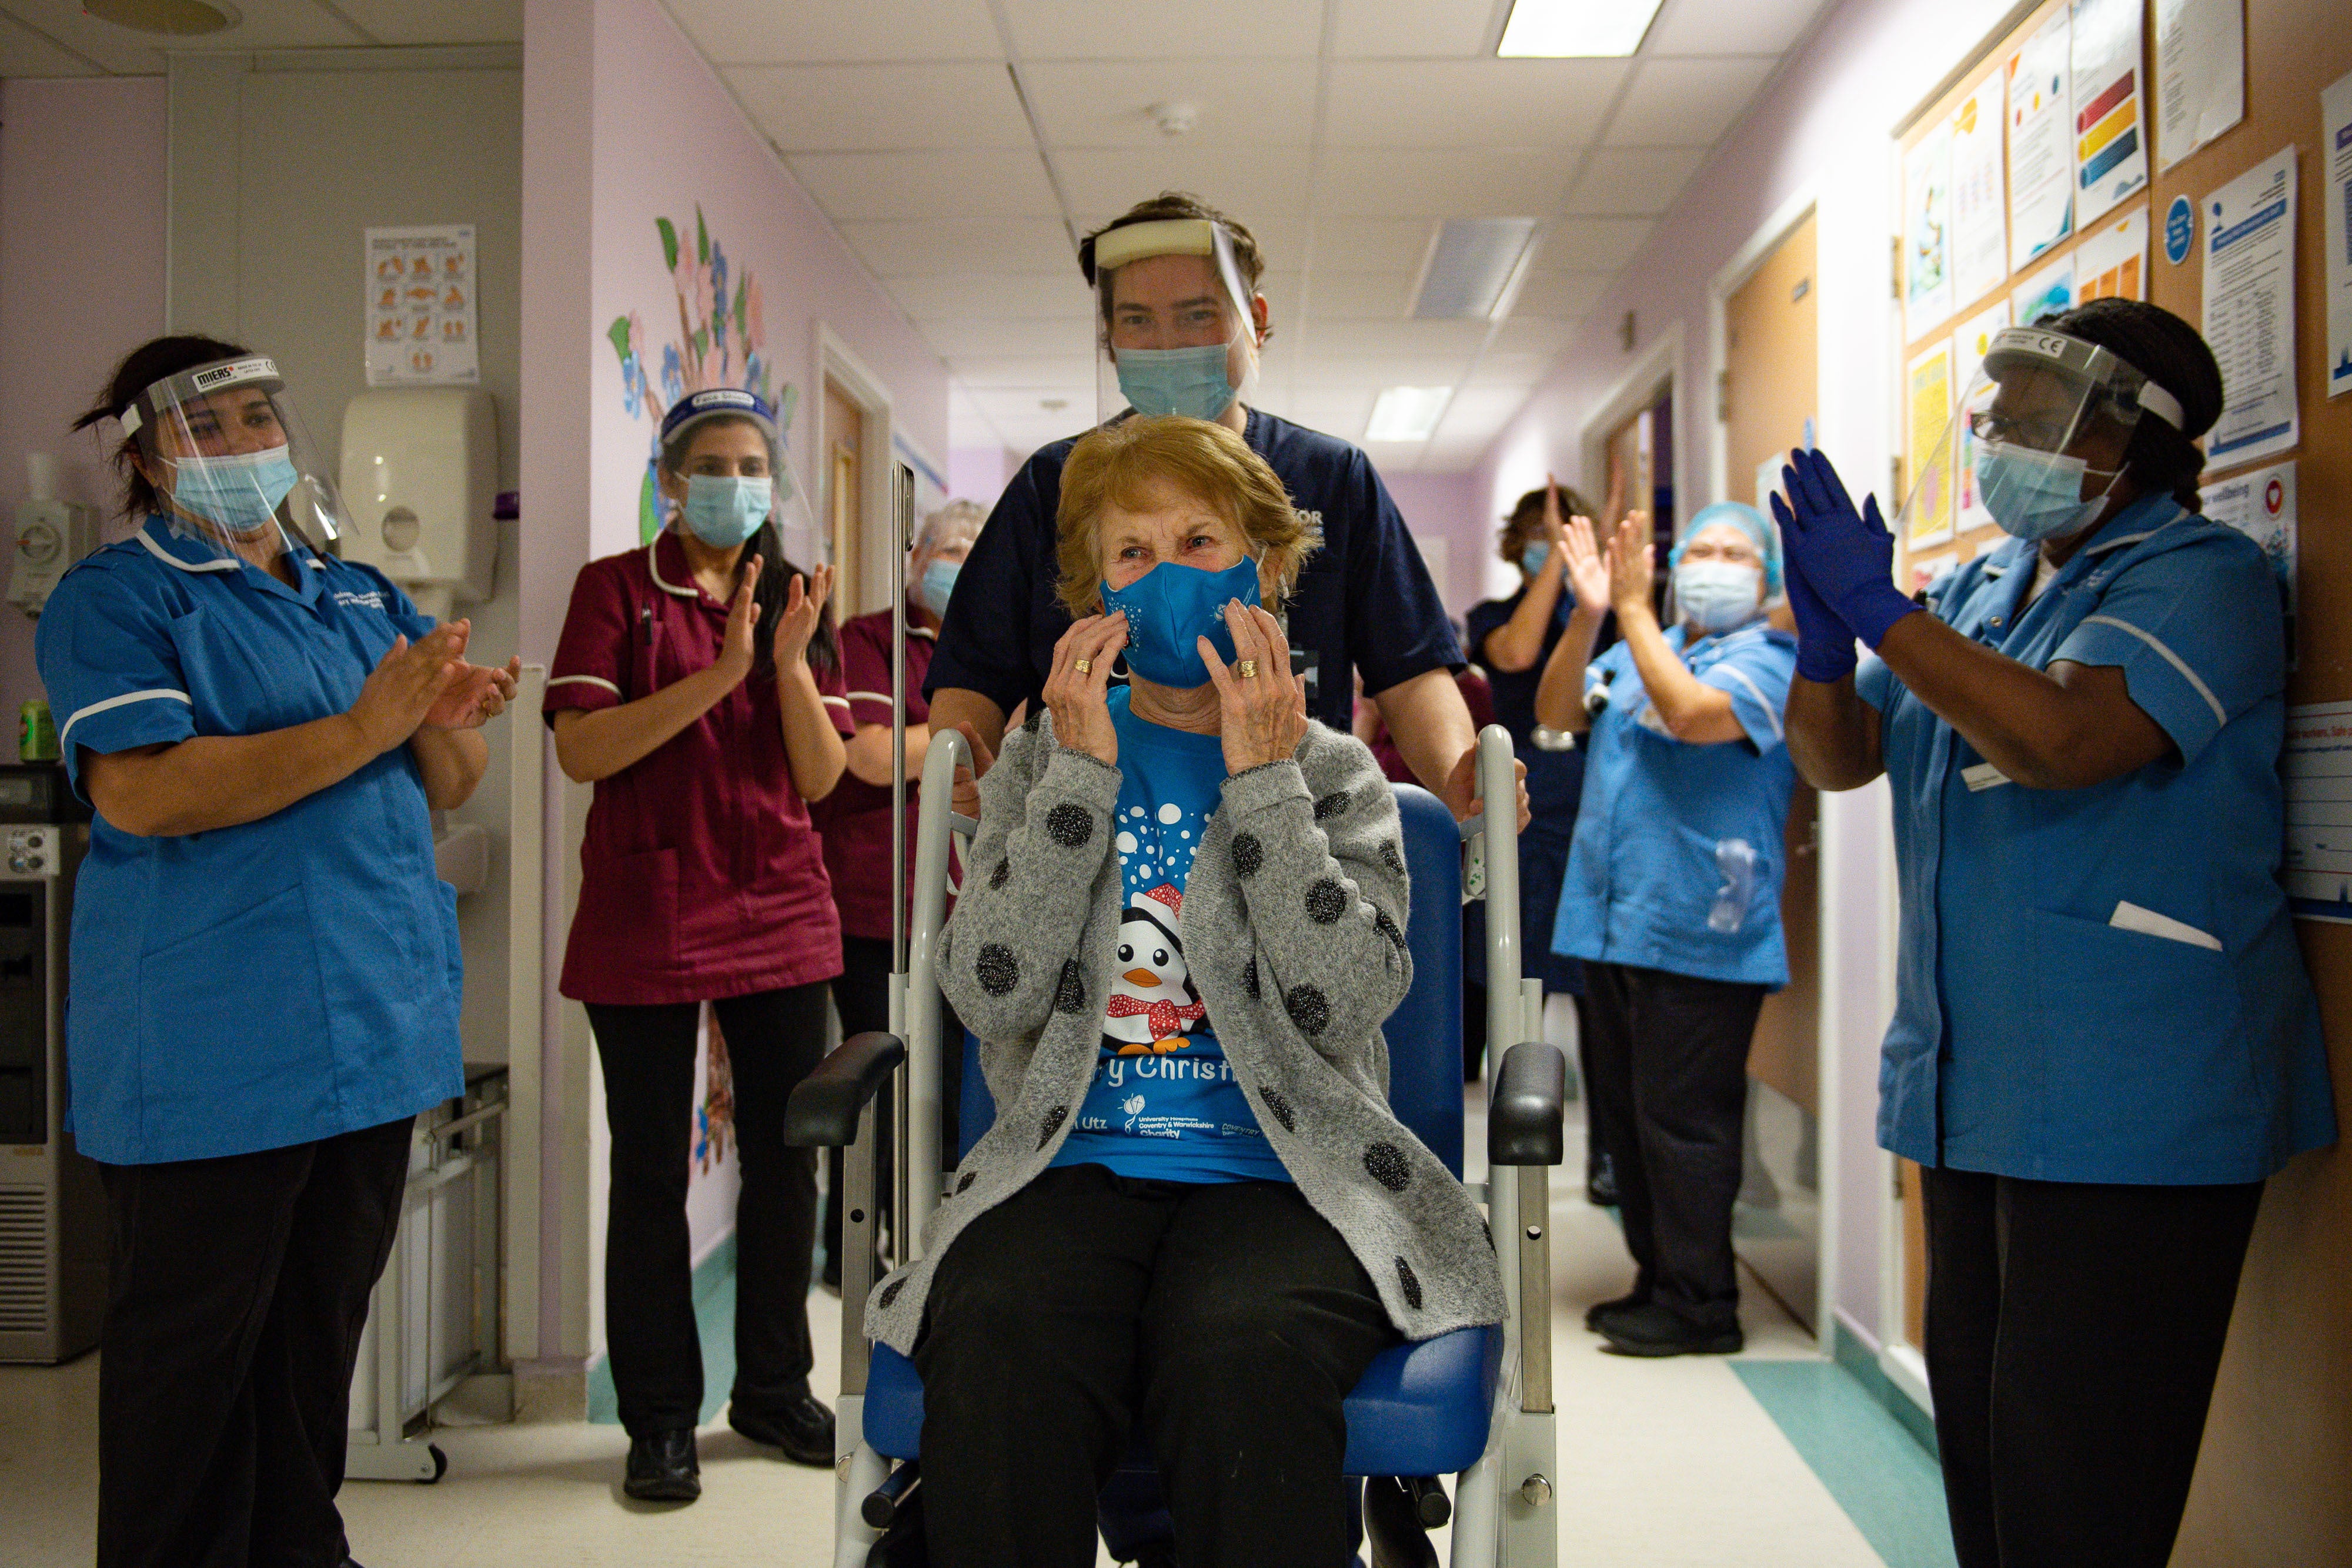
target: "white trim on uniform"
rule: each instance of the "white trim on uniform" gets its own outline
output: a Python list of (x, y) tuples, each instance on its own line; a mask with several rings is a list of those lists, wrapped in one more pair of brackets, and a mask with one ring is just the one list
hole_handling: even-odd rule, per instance
[(1735, 666), (1718, 664), (1709, 669), (1719, 668), (1740, 683), (1768, 716), (1776, 740), (1786, 740), (1780, 716), (1773, 708), (1753, 679)]
[(850, 706), (850, 698), (831, 695), (821, 695), (821, 701), (828, 705), (835, 705), (846, 708)]
[(2227, 712), (2208, 685), (2190, 666), (2154, 635), (2121, 619), (2105, 615), (2092, 615), (2084, 618), (2080, 625), (2105, 625), (2126, 632), (2137, 637), (2157, 652), (2176, 669), (2207, 704), (2214, 715), (2218, 724), (2226, 725), (2228, 717)]
[(658, 572), (656, 552), (661, 535), (646, 545), (646, 559), (649, 576), (656, 586), (671, 594), (692, 599), (699, 597), (698, 590), (692, 587), (678, 587), (661, 579)]
[(861, 700), (867, 700), (878, 702), (887, 705), (893, 701), (890, 693), (867, 691), (849, 691), (842, 700), (852, 703)]
[(546, 683), (549, 689), (566, 684), (587, 684), (597, 686), (611, 692), (617, 696), (625, 695), (616, 684), (604, 678), (590, 674), (573, 674), (551, 679)]
[(70, 716), (58, 732), (58, 741), (61, 752), (72, 728), (84, 718), (119, 707), (143, 701), (164, 699), (177, 700), (193, 707), (191, 697), (184, 691), (173, 688), (148, 688), (123, 694), (86, 706)]
[(234, 571), (239, 569), (241, 562), (234, 559), (211, 561), (199, 564), (184, 561), (163, 548), (142, 528), (137, 534), (140, 542), (159, 559), (184, 571), (195, 572)]

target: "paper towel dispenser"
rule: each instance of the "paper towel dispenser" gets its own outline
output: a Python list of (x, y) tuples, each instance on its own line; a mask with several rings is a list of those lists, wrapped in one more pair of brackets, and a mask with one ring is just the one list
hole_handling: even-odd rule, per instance
[(343, 422), (340, 480), (352, 526), (342, 548), (345, 558), (373, 565), (411, 595), (425, 613), (447, 619), (458, 605), (484, 601), (492, 595), (499, 531), (492, 517), (499, 459), (494, 399), (479, 388), (375, 388), (352, 399)]

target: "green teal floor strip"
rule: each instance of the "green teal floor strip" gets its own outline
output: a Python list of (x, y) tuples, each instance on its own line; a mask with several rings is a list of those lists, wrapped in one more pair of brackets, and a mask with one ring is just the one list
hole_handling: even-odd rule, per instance
[[(709, 1423), (726, 1404), (734, 1375), (734, 1340), (736, 1240), (731, 1233), (694, 1270), (694, 1304), (704, 1369), (704, 1396), (698, 1422)], [(591, 1373), (588, 1385), (588, 1416), (591, 1423), (619, 1424), (617, 1398), (608, 1359), (599, 1356)]]
[(1940, 1476), (1933, 1458), (1856, 1378), (1832, 1361), (1733, 1360), (1730, 1365), (1889, 1568), (1955, 1568)]

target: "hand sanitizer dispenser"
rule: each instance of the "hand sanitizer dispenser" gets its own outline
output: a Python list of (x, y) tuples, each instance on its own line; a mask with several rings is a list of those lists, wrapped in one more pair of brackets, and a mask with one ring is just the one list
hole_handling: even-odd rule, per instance
[(60, 500), (56, 496), (54, 459), (49, 454), (27, 453), (27, 498), (16, 510), (16, 551), (8, 591), (9, 600), (32, 617), (37, 618), (49, 593), (71, 564), (98, 548), (98, 517), (94, 508)]
[(450, 618), (457, 605), (487, 601), (492, 594), (498, 532), (492, 517), (499, 458), (494, 401), (478, 388), (372, 389), (352, 399), (344, 417), (341, 459), (341, 488), (352, 525), (342, 549), (346, 558), (375, 566), (415, 599), (420, 611), (439, 619)]

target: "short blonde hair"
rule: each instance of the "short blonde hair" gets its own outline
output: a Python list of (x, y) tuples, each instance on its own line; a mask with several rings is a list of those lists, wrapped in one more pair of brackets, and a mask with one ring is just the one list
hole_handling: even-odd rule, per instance
[(1261, 600), (1271, 607), (1286, 601), (1306, 559), (1321, 543), (1293, 506), (1277, 475), (1240, 436), (1223, 424), (1176, 415), (1133, 418), (1091, 431), (1075, 444), (1063, 468), (1057, 513), (1057, 598), (1075, 617), (1097, 612), (1102, 573), (1098, 525), (1108, 507), (1140, 511), (1151, 504), (1151, 486), (1162, 484), (1216, 511), (1241, 534), (1250, 551), (1258, 555)]

